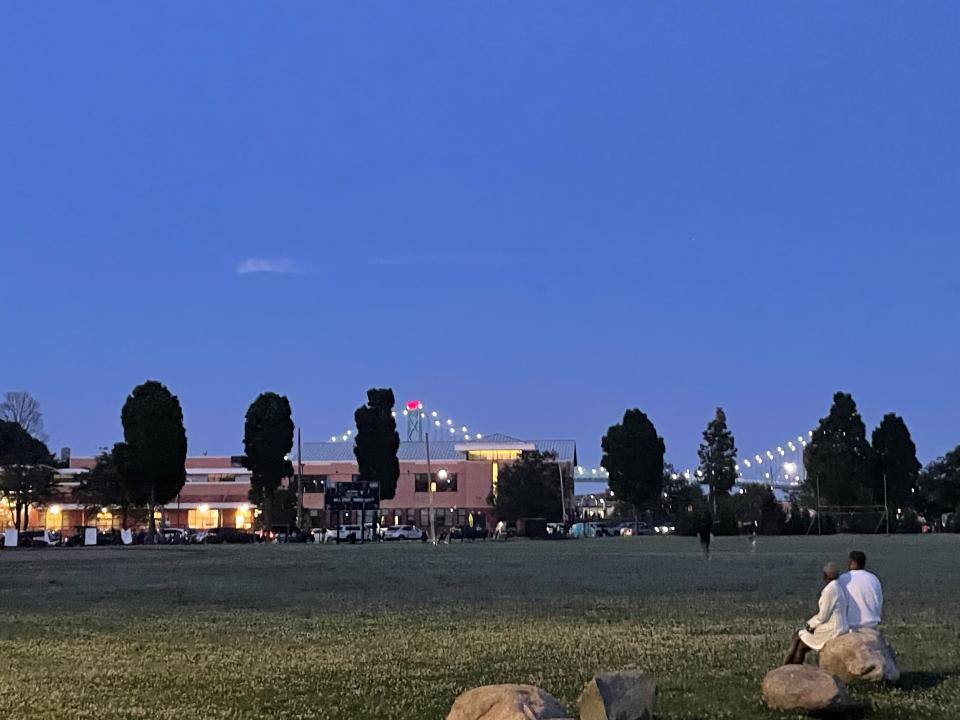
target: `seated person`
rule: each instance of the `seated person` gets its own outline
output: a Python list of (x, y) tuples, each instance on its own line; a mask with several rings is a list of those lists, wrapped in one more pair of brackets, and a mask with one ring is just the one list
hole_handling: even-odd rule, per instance
[(851, 630), (862, 628), (875, 628), (881, 623), (883, 604), (882, 588), (879, 579), (872, 573), (864, 569), (866, 564), (866, 555), (861, 551), (854, 550), (849, 554), (848, 571), (837, 580), (846, 592), (849, 599), (847, 615), (847, 622)]
[(837, 581), (840, 569), (833, 563), (828, 563), (823, 570), (824, 587), (819, 598), (819, 612), (808, 621), (805, 627), (794, 636), (793, 643), (784, 660), (784, 664), (802, 664), (810, 649), (819, 651), (829, 640), (848, 631), (847, 621), (848, 601), (846, 594)]

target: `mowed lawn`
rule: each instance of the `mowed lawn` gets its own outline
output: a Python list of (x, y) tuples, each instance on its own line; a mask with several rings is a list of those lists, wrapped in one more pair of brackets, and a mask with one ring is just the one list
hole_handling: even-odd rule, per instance
[(577, 695), (596, 671), (636, 667), (656, 674), (661, 693), (658, 718), (786, 718), (763, 707), (759, 688), (762, 675), (781, 661), (790, 633), (815, 611), (821, 565), (829, 558), (840, 562), (851, 548), (862, 548), (884, 583), (887, 600), (885, 628), (898, 653), (904, 680), (899, 688), (855, 688), (854, 695), (874, 718), (960, 718), (960, 536), (761, 538), (754, 554), (744, 538), (718, 538), (713, 559), (704, 562), (695, 539), (658, 537), (559, 541), (458, 544), (436, 547), (413, 543), (354, 546), (233, 546), (94, 548), (1, 551), (0, 562), (0, 710), (9, 718), (170, 718), (238, 718), (407, 719), (444, 717), (457, 694), (477, 684), (531, 682), (561, 698), (575, 718)]

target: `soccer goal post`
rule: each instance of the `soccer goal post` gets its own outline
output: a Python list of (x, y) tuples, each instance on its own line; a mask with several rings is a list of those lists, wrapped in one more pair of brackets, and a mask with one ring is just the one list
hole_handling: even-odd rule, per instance
[[(836, 527), (837, 532), (862, 532), (867, 531), (877, 534), (885, 527), (885, 533), (889, 534), (889, 512), (887, 507), (883, 505), (862, 505), (834, 506), (822, 505), (819, 510), (823, 517), (832, 519)], [(819, 533), (821, 525), (815, 515), (811, 520), (811, 525), (807, 533), (816, 525)]]

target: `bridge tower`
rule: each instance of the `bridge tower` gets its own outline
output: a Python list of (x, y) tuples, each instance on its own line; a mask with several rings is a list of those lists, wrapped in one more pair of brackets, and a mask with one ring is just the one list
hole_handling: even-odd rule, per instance
[(419, 442), (423, 441), (423, 403), (418, 400), (411, 400), (406, 403), (404, 413), (407, 419), (406, 426), (406, 438), (408, 442)]

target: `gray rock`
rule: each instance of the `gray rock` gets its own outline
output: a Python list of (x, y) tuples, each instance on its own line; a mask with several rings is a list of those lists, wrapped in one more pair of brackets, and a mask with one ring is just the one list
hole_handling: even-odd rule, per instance
[(657, 693), (655, 678), (651, 674), (638, 671), (613, 672), (596, 675), (585, 687), (579, 698), (581, 720), (652, 720)]
[(802, 710), (808, 712), (832, 712), (841, 710), (849, 706), (849, 701), (846, 686), (839, 678), (823, 670), (811, 665), (787, 665), (771, 671), (764, 677), (762, 685), (763, 699), (771, 709), (792, 710)]
[(819, 663), (821, 668), (836, 675), (846, 682), (857, 680), (896, 683), (901, 676), (892, 649), (879, 629), (871, 628), (861, 628), (831, 639), (819, 652)]
[(463, 693), (456, 699), (448, 715), (447, 720), (557, 720), (567, 718), (567, 714), (560, 702), (544, 691), (532, 685), (516, 684), (505, 684), (478, 687)]

